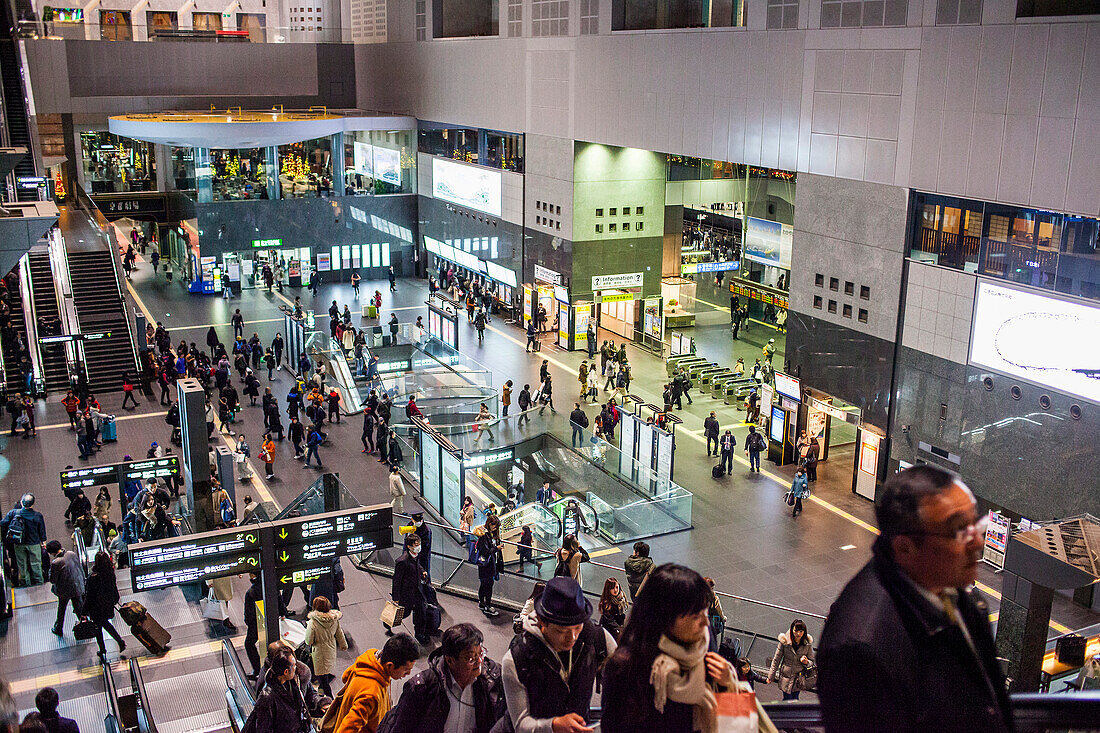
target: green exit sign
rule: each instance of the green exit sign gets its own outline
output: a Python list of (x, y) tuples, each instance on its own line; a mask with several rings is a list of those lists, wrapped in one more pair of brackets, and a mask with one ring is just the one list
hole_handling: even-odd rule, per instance
[(256, 240), (252, 240), (252, 247), (256, 248), (271, 247), (278, 247), (282, 246), (282, 239), (258, 239)]

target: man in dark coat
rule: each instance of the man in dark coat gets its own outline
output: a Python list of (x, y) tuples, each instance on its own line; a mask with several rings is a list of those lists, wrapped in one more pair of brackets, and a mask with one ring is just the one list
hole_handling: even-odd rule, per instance
[(395, 564), (391, 590), (392, 599), (405, 610), (405, 615), (413, 617), (414, 630), (417, 640), (423, 644), (429, 640), (425, 614), (425, 603), (424, 584), (429, 583), (429, 576), (419, 563), (417, 557), (423, 551), (420, 538), (416, 533), (409, 533), (405, 540), (405, 551)]
[(72, 603), (74, 614), (80, 617), (85, 588), (85, 579), (80, 560), (75, 552), (64, 550), (60, 542), (52, 539), (46, 545), (46, 551), (52, 559), (50, 567), (50, 578), (53, 594), (58, 597), (56, 623), (51, 630), (57, 636), (63, 636), (63, 625), (68, 605)]
[(252, 733), (303, 733), (311, 728), (307, 711), (301, 688), (296, 680), (297, 664), (293, 654), (279, 654), (271, 660), (267, 681), (257, 699), (253, 710), (243, 729)]
[(461, 623), (449, 628), (443, 633), (440, 646), (428, 656), (429, 667), (412, 677), (403, 687), (400, 701), (387, 715), (383, 728), (404, 733), (435, 733), (446, 730), (449, 722), (457, 729), (488, 733), (507, 710), (504, 695), (500, 665), (485, 656), (482, 633), (472, 623)]
[(876, 498), (876, 516), (881, 533), (874, 546), (872, 559), (847, 585), (831, 608), (818, 651), (819, 676), (818, 685), (826, 731), (848, 733), (1007, 732), (1012, 730), (1011, 712), (988, 621), (988, 610), (973, 588), (984, 544), (984, 519), (979, 515), (973, 495), (955, 474), (931, 465), (921, 465), (894, 475)]

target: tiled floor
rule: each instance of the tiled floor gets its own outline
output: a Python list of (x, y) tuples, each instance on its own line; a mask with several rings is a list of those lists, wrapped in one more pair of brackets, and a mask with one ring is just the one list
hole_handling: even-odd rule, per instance
[[(831, 459), (821, 465), (814, 496), (803, 515), (793, 520), (782, 498), (793, 471), (766, 463), (761, 474), (749, 474), (744, 454), (738, 453), (732, 476), (714, 481), (701, 435), (702, 419), (713, 409), (744, 443), (743, 413), (708, 397), (698, 397), (680, 413), (674, 479), (694, 493), (693, 529), (650, 540), (655, 560), (684, 562), (713, 578), (719, 591), (824, 615), (842, 586), (868, 558), (874, 535), (872, 505), (850, 492), (852, 447), (834, 446)], [(140, 308), (167, 327), (174, 343), (183, 338), (205, 345), (205, 333), (212, 323), (225, 341), (231, 339), (230, 315), (240, 307), (249, 333), (256, 332), (266, 344), (281, 327), (283, 297), (252, 289), (231, 300), (188, 295), (178, 281), (168, 285), (141, 261), (131, 284)], [(61, 516), (67, 504), (58, 487), (58, 471), (78, 462), (74, 438), (56, 394), (37, 407), (38, 436), (27, 441), (10, 437), (0, 455), (0, 503), (10, 508), (24, 491), (35, 491), (51, 537), (67, 535)], [(51, 670), (68, 670), (93, 663), (94, 645), (55, 640), (42, 620), (53, 612), (52, 598), (37, 599), (18, 609), (0, 649), (10, 678), (25, 681), (17, 690), (21, 707), (26, 707), (35, 681)], [(546, 344), (540, 354), (525, 354), (523, 332), (495, 317), (479, 345), (470, 326), (463, 325), (463, 351), (490, 367), (495, 384), (536, 382), (540, 360), (546, 358), (554, 377), (560, 407), (570, 409), (581, 355)], [(335, 471), (363, 504), (389, 501), (383, 465), (360, 452), (360, 419), (354, 415), (331, 429), (329, 444), (320, 451), (326, 470)], [(703, 305), (695, 333), (700, 353), (723, 364), (741, 355), (750, 366), (766, 339), (775, 337), (780, 348), (775, 364), (781, 364), (783, 336), (757, 323), (735, 343), (728, 333), (728, 304), (711, 295), (724, 312)], [(169, 430), (155, 396), (139, 397), (139, 407), (119, 414), (119, 443), (105, 445), (92, 463), (120, 462), (126, 453), (141, 458), (153, 439), (168, 444)], [(348, 588), (342, 598), (346, 621), (362, 650), (382, 642), (377, 621), (389, 581), (349, 571)], [(288, 442), (278, 445), (275, 480), (238, 488), (238, 498), (249, 492), (285, 505), (316, 478), (316, 469), (301, 469)], [(202, 649), (214, 636), (193, 602), (167, 598), (159, 603), (180, 648)], [(383, 293), (383, 319), (395, 311), (403, 322), (424, 314), (425, 285), (419, 281), (402, 281), (393, 295), (382, 282), (362, 282), (363, 299), (378, 289)], [(728, 598), (723, 601), (732, 626), (772, 635), (786, 628), (794, 614)], [(665, 375), (663, 361), (628, 346), (634, 378), (630, 391), (657, 404)], [(461, 620), (477, 619), (488, 632), (487, 648), (499, 658), (510, 637), (510, 617), (504, 614), (490, 627), (469, 601), (444, 596), (447, 614)], [(586, 588), (598, 592), (606, 576), (617, 572), (631, 548), (614, 546), (603, 553), (584, 571)], [(286, 300), (298, 295), (322, 315), (331, 301), (353, 302), (350, 284), (325, 285), (315, 300), (305, 290), (287, 289)], [(262, 427), (260, 408), (244, 408), (234, 429), (247, 435), (256, 456)], [(1057, 599), (1054, 620), (1075, 628), (1097, 622), (1097, 616)], [(93, 674), (71, 681), (63, 696), (79, 699), (99, 685)], [(270, 385), (282, 403), (290, 383), (285, 370)], [(244, 585), (239, 582), (232, 613), (239, 623)], [(998, 589), (1001, 581), (983, 569), (981, 580), (987, 588)], [(437, 545), (457, 554), (459, 548), (437, 531)], [(761, 641), (754, 649), (754, 660), (766, 659), (771, 650)], [(114, 394), (100, 397), (107, 410), (122, 399)], [(22, 638), (45, 635), (49, 648)], [(261, 386), (269, 386), (261, 369)]]

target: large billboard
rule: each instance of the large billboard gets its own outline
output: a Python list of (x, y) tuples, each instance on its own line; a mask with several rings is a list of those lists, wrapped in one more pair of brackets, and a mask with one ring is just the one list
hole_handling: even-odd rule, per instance
[(790, 269), (792, 252), (793, 226), (747, 216), (744, 243), (744, 258), (767, 265)]
[(502, 177), (500, 172), (433, 157), (433, 197), (499, 217), (502, 212)]
[(397, 186), (401, 186), (401, 174), (400, 151), (384, 147), (374, 146), (373, 151), (374, 177), (378, 180)]
[(979, 281), (975, 300), (970, 351), (970, 363), (1089, 400), (1100, 404), (1100, 338), (1100, 308), (986, 281)]
[(373, 178), (374, 175), (372, 145), (355, 140), (353, 143), (353, 162), (354, 172), (368, 178)]

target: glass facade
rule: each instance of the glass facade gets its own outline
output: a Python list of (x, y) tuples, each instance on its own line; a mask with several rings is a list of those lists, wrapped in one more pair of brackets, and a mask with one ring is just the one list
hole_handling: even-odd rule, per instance
[(1100, 219), (915, 192), (911, 196), (910, 257), (917, 260), (1003, 279), (1035, 287), (1100, 301)]
[(271, 198), (271, 186), (273, 182), (271, 174), (272, 163), (268, 158), (268, 150), (262, 147), (242, 150), (210, 150), (210, 164), (213, 201), (260, 199)]
[(688, 28), (737, 27), (745, 25), (745, 0), (614, 0), (612, 7), (612, 31)]
[(407, 193), (415, 193), (415, 164), (414, 131), (410, 130), (395, 131), (363, 131), (344, 133), (344, 191), (346, 195), (361, 195)]
[(279, 182), (282, 198), (298, 198), (319, 196), (332, 193), (332, 138), (320, 138), (279, 146), (278, 151), (279, 173)]
[(80, 133), (83, 173), (85, 190), (93, 194), (157, 190), (154, 149), (152, 144), (119, 136), (103, 131), (90, 131)]
[(418, 150), (422, 153), (450, 158), (479, 165), (522, 173), (524, 169), (524, 143), (522, 134), (483, 129), (449, 126), (438, 123), (422, 122), (419, 129)]

